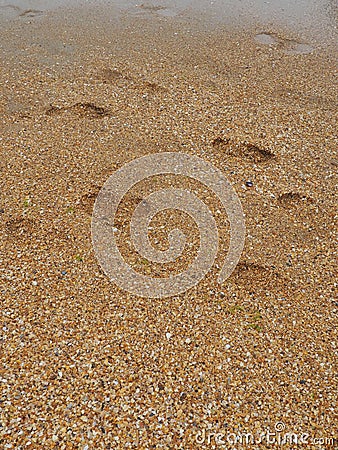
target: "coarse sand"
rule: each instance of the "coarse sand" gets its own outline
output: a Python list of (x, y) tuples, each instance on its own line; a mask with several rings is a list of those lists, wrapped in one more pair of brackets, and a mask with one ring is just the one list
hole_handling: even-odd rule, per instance
[[(254, 441), (250, 448), (272, 448), (275, 444), (257, 440), (261, 433), (308, 435), (306, 449), (335, 448), (338, 436), (337, 405), (337, 192), (336, 87), (334, 83), (336, 52), (334, 45), (305, 40), (287, 27), (208, 25), (199, 19), (187, 21), (154, 13), (109, 19), (104, 12), (94, 17), (90, 8), (75, 18), (55, 12), (27, 14), (1, 26), (0, 143), (1, 191), (0, 195), (1, 327), (1, 449), (174, 449), (241, 448), (246, 444), (233, 444), (234, 435), (251, 432)], [(91, 216), (96, 196), (111, 173), (136, 157), (166, 151), (194, 154), (220, 168), (237, 192), (243, 207), (247, 227), (245, 248), (235, 272), (220, 286), (216, 277), (228, 243), (225, 237), (214, 267), (197, 286), (178, 296), (158, 299), (133, 296), (109, 281), (95, 257), (91, 240)], [(198, 233), (188, 217), (175, 211), (161, 214), (154, 221), (152, 239), (165, 249), (167, 233), (176, 225), (190, 234), (191, 249), (174, 265), (162, 270), (138, 257), (127, 238), (131, 211), (150, 189), (173, 184), (194, 190), (210, 206), (222, 236), (229, 232), (226, 215), (213, 195), (191, 179), (161, 176), (135, 186), (121, 206), (116, 225), (121, 231), (121, 252), (139, 271), (164, 276), (189, 264), (198, 244)], [(282, 448), (295, 448), (288, 442)]]

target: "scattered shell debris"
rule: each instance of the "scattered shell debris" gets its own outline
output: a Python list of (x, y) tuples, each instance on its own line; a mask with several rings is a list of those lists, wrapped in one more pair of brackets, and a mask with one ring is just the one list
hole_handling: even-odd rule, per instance
[[(284, 433), (308, 434), (310, 438), (337, 439), (337, 328), (337, 192), (336, 89), (334, 85), (335, 51), (330, 45), (310, 54), (284, 56), (267, 35), (254, 40), (260, 24), (245, 29), (222, 27), (208, 30), (198, 21), (187, 24), (159, 14), (127, 17), (115, 22), (112, 15), (95, 13), (88, 6), (76, 15), (56, 13), (14, 21), (0, 28), (0, 148), (1, 183), (0, 198), (1, 392), (0, 449), (23, 449), (98, 450), (135, 448), (142, 449), (178, 449), (219, 448), (213, 440), (209, 446), (207, 433), (250, 433), (256, 436), (278, 426)], [(199, 156), (222, 170), (240, 197), (246, 220), (246, 245), (239, 265), (222, 286), (217, 283), (217, 275), (227, 253), (230, 229), (226, 214), (212, 192), (187, 177), (158, 177), (137, 185), (121, 204), (116, 223), (108, 223), (121, 242), (121, 252), (139, 272), (167, 276), (190, 263), (198, 249), (199, 236), (190, 217), (171, 210), (153, 218), (149, 232), (150, 243), (163, 251), (168, 248), (168, 232), (177, 227), (186, 232), (186, 249), (176, 266), (159, 267), (139, 257), (130, 241), (129, 224), (132, 211), (152, 189), (170, 185), (191, 190), (211, 208), (221, 238), (215, 266), (197, 286), (178, 296), (153, 300), (128, 294), (109, 281), (95, 258), (91, 240), (91, 215), (97, 193), (112, 173), (136, 157), (164, 151), (177, 151)], [(292, 33), (276, 29), (276, 36), (294, 39)], [(319, 449), (312, 439), (306, 448)], [(272, 448), (263, 441), (258, 448)]]

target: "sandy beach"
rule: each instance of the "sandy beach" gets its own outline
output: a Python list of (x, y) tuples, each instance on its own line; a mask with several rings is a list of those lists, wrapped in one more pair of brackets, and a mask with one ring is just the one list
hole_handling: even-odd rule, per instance
[[(0, 4), (0, 154), (1, 368), (0, 449), (145, 449), (272, 448), (289, 433), (297, 434), (298, 445), (311, 449), (337, 448), (338, 299), (337, 292), (337, 88), (335, 81), (337, 54), (335, 31), (336, 10), (333, 2), (311, 2), (298, 9), (286, 2), (259, 5), (251, 11), (249, 2), (234, 12), (230, 2), (126, 2), (74, 4), (20, 1)], [(174, 185), (191, 190), (210, 206), (223, 239), (214, 266), (200, 283), (180, 295), (163, 298), (147, 298), (128, 293), (109, 280), (97, 260), (90, 235), (95, 198), (110, 175), (135, 158), (162, 152), (180, 152), (200, 157), (222, 171), (236, 191), (245, 214), (246, 230), (245, 246), (235, 271), (221, 286), (217, 282), (217, 273), (228, 247), (229, 222), (216, 197), (188, 177), (160, 176), (135, 185), (121, 204), (116, 223), (122, 255), (139, 272), (164, 277), (184, 269), (198, 253), (198, 233), (192, 219), (180, 212), (162, 212), (153, 222), (151, 240), (164, 251), (168, 246), (168, 232), (176, 227), (186, 231), (190, 244), (176, 264), (152, 264), (140, 257), (130, 243), (129, 227), (132, 211), (150, 191)], [(251, 433), (250, 446), (233, 438)], [(286, 441), (281, 448), (296, 448)]]

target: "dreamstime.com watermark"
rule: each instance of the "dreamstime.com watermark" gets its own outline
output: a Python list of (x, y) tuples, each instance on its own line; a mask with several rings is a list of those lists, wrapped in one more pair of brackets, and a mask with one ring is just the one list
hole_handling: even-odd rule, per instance
[(287, 445), (297, 446), (308, 445), (323, 446), (323, 448), (331, 447), (332, 448), (338, 448), (338, 439), (334, 437), (313, 437), (307, 433), (302, 433), (287, 432), (284, 422), (277, 422), (273, 431), (268, 428), (263, 432), (259, 433), (242, 432), (214, 432), (205, 429), (195, 434), (195, 442), (200, 445), (209, 445), (226, 446), (229, 448), (237, 446), (266, 445), (276, 445), (280, 446)]
[(245, 234), (244, 216), (240, 201), (235, 191), (223, 173), (211, 164), (197, 157), (182, 153), (164, 152), (149, 155), (133, 160), (112, 174), (99, 193), (94, 206), (92, 221), (92, 241), (97, 258), (106, 275), (120, 287), (133, 294), (146, 297), (167, 297), (182, 293), (199, 283), (211, 268), (217, 255), (219, 238), (216, 221), (207, 205), (190, 190), (172, 187), (155, 191), (142, 200), (133, 212), (130, 224), (130, 237), (136, 251), (148, 261), (159, 263), (175, 262), (183, 253), (185, 246), (185, 234), (179, 229), (171, 230), (168, 236), (169, 248), (163, 252), (152, 246), (148, 235), (149, 225), (156, 214), (169, 209), (180, 210), (191, 216), (198, 228), (200, 237), (200, 246), (196, 257), (189, 267), (181, 273), (164, 278), (151, 277), (135, 271), (122, 257), (117, 244), (116, 228), (114, 221), (118, 207), (124, 197), (137, 183), (155, 176), (167, 174), (186, 177), (196, 180), (210, 189), (222, 204), (230, 223), (230, 242), (227, 255), (218, 276), (218, 282), (222, 283), (231, 275), (239, 260), (244, 246)]

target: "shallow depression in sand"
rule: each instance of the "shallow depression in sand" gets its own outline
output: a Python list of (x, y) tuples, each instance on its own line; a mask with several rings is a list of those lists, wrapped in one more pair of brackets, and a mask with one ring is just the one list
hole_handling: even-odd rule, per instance
[(295, 40), (291, 39), (284, 38), (268, 33), (259, 33), (254, 36), (254, 40), (259, 44), (263, 45), (272, 46), (281, 50), (288, 55), (297, 55), (308, 54), (312, 53), (315, 49), (314, 47), (306, 43), (299, 42)]

